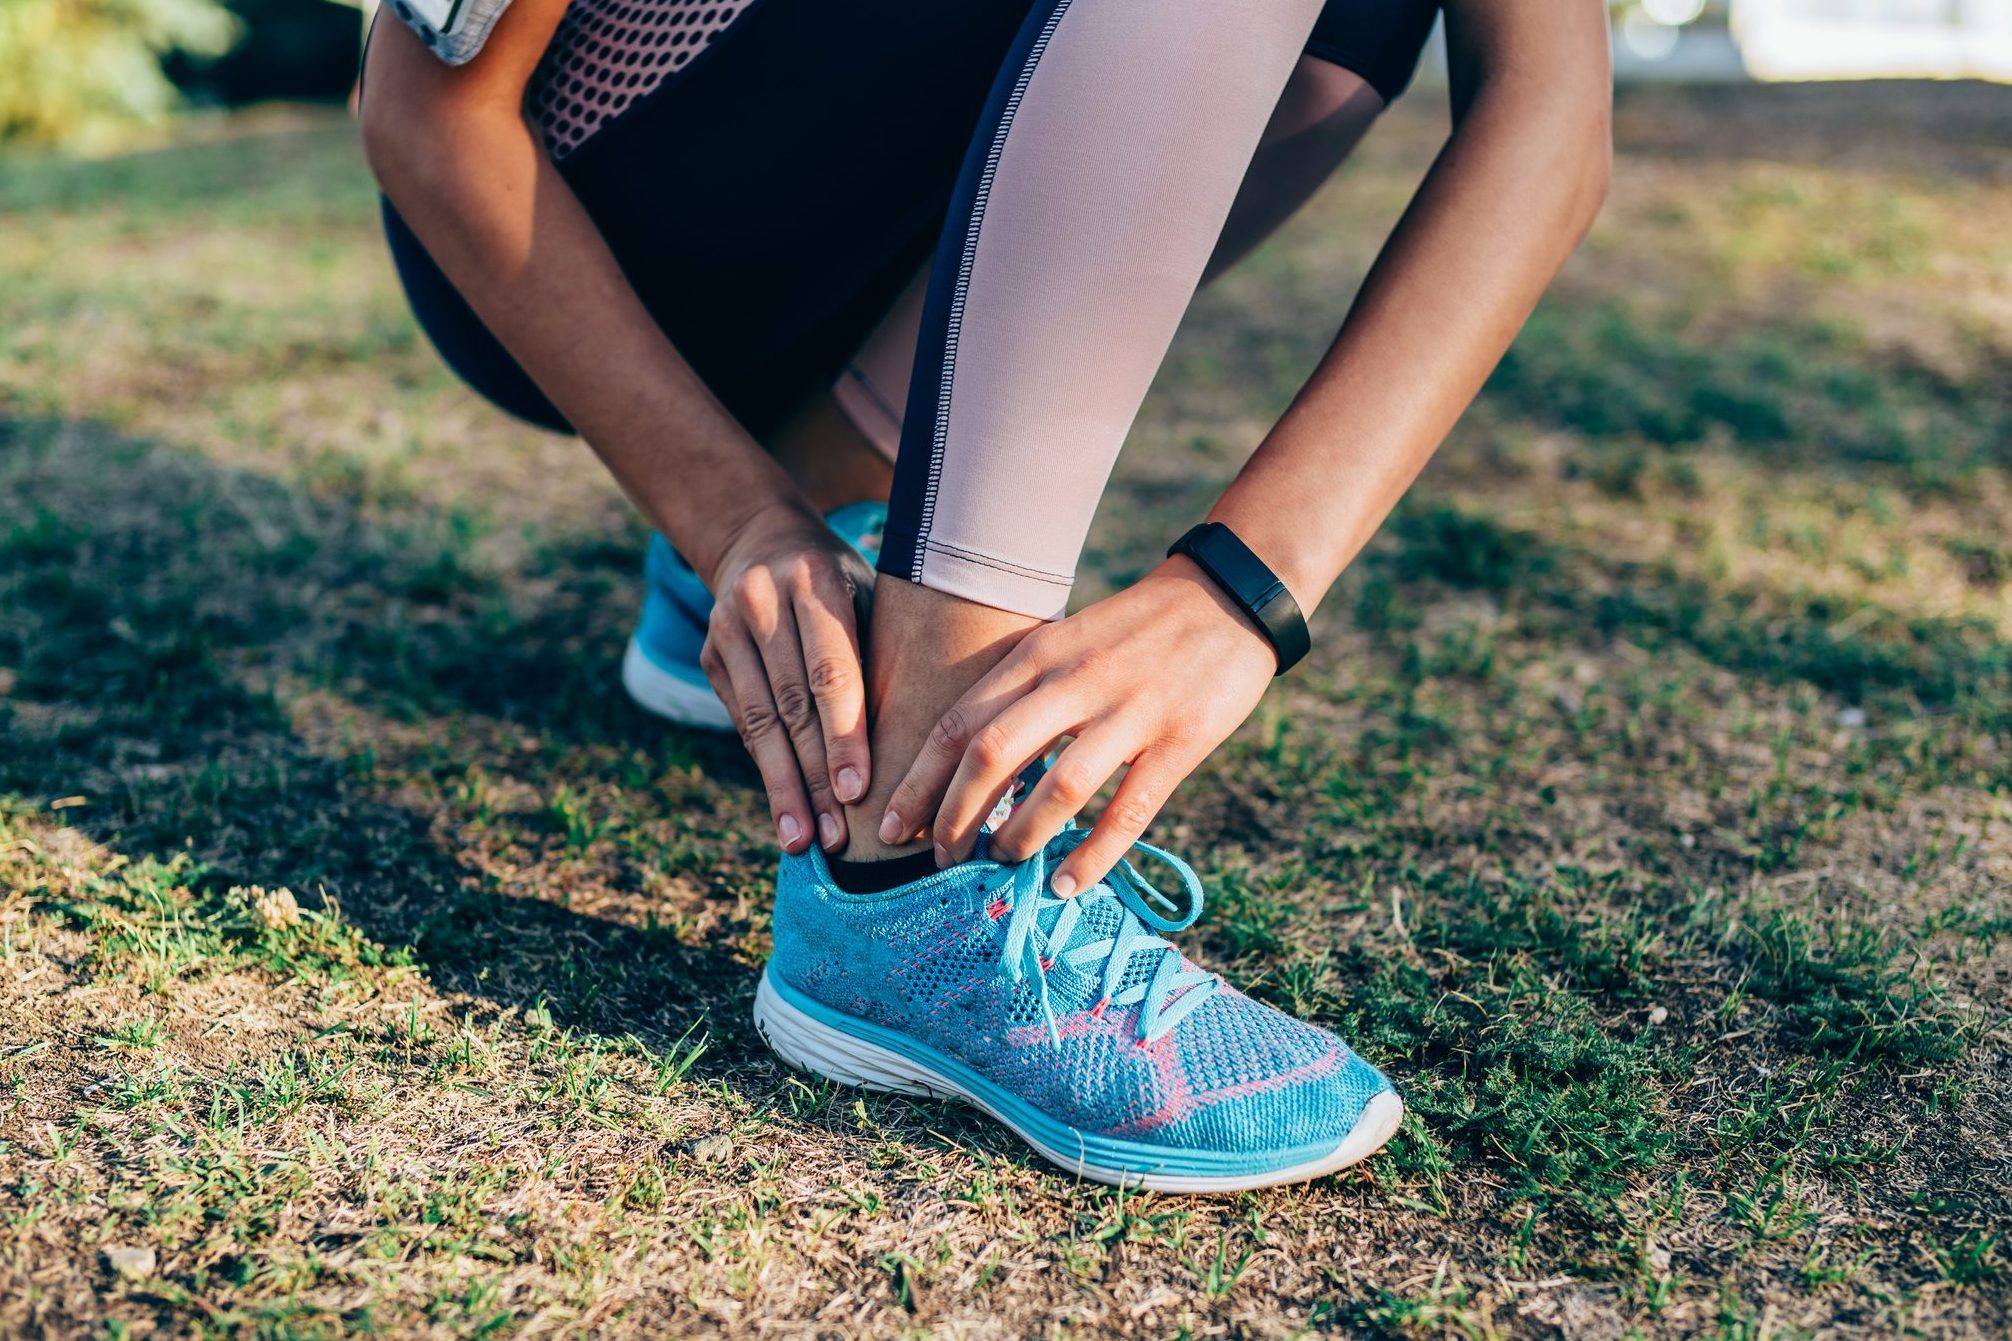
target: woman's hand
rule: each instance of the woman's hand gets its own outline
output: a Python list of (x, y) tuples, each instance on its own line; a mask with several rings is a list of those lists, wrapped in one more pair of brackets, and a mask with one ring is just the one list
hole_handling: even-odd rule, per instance
[(857, 553), (808, 509), (778, 504), (743, 527), (718, 560), (710, 584), (716, 600), (700, 662), (760, 771), (782, 846), (793, 854), (806, 850), (815, 834), (827, 850), (839, 850), (847, 840), (843, 805), (864, 797), (870, 780), (859, 627), (871, 597), (873, 573)]
[(892, 797), (881, 833), (888, 840), (915, 835), (930, 814), (939, 864), (967, 857), (991, 808), (1022, 768), (1066, 734), (1076, 737), (993, 839), (990, 848), (1004, 860), (1022, 860), (1044, 845), (1124, 765), (1131, 766), (1088, 838), (1067, 857), (1050, 880), (1054, 893), (1065, 897), (1098, 882), (1138, 839), (1174, 788), (1250, 715), (1276, 670), (1276, 654), (1259, 631), (1186, 557), (1169, 559), (1137, 584), (1064, 620), (1036, 629), (946, 713)]

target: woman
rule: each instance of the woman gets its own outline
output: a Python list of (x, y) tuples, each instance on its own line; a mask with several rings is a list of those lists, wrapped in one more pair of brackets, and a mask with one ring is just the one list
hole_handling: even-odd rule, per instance
[[(1360, 1159), (1385, 1141), (1403, 1112), (1387, 1081), (1332, 1036), (1243, 997), (1164, 940), (1199, 914), (1201, 887), (1185, 863), (1136, 842), (1170, 790), (1241, 722), (1306, 645), (1303, 621), (1449, 430), (1596, 212), (1607, 181), (1609, 85), (1604, 7), (1595, 0), (1445, 0), (1456, 127), (1313, 376), (1197, 530), (1135, 586), (1063, 618), (1072, 570), (1112, 462), (1196, 284), (1240, 255), (1310, 194), (1411, 76), (1436, 0), (825, 0), (514, 0), (475, 59), (450, 68), (401, 24), (379, 23), (367, 57), (363, 125), (400, 268), (429, 336), (473, 385), (516, 414), (584, 436), (678, 556), (653, 546), (649, 606), (626, 667), (631, 691), (673, 716), (735, 724), (762, 772), (783, 849), (772, 960), (757, 990), (756, 1022), (785, 1060), (847, 1083), (968, 1098), (1082, 1176), (1180, 1190), (1228, 1190), (1314, 1177)], [(1135, 846), (1164, 860), (1189, 894), (1181, 915), (1123, 859)], [(846, 527), (887, 499), (877, 588)], [(1022, 769), (1072, 737), (994, 829), (985, 822)], [(1122, 766), (1115, 797), (1088, 831), (1069, 821)]]

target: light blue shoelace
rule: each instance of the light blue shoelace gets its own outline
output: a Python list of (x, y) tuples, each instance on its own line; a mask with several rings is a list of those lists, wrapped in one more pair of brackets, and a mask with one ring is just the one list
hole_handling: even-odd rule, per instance
[[(1058, 898), (1048, 890), (1049, 871), (1088, 836), (1088, 830), (1071, 828), (1060, 833), (1045, 848), (1012, 868), (1011, 914), (1007, 926), (1002, 962), (1014, 981), (1034, 980), (1051, 1039), (1058, 1048), (1062, 1041), (1048, 993), (1047, 970), (1058, 962), (1081, 969), (1101, 962), (1101, 999), (1092, 1012), (1100, 1014), (1107, 1006), (1145, 1003), (1140, 1015), (1140, 1041), (1147, 1044), (1164, 1035), (1217, 990), (1222, 980), (1212, 973), (1182, 968), (1182, 955), (1163, 935), (1183, 931), (1195, 923), (1203, 908), (1203, 886), (1193, 869), (1177, 856), (1142, 842), (1132, 848), (1159, 859), (1176, 873), (1189, 899), (1185, 913), (1141, 876), (1129, 859), (1122, 860), (1100, 884), (1069, 898)], [(1077, 945), (1070, 944), (1086, 913), (1108, 898), (1121, 905), (1124, 915), (1115, 934)], [(1120, 992), (1119, 988), (1135, 956), (1156, 951), (1161, 955), (1149, 981)]]

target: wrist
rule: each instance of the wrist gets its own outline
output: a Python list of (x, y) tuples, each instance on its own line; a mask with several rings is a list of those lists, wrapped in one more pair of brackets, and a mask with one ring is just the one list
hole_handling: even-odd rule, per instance
[(1270, 525), (1235, 508), (1216, 507), (1204, 519), (1227, 526), (1259, 554), (1290, 593), (1305, 616), (1310, 617), (1340, 570), (1330, 567), (1330, 558), (1321, 539), (1301, 533), (1312, 528)]
[(1264, 631), (1249, 614), (1240, 608), (1197, 563), (1183, 553), (1168, 556), (1148, 574), (1144, 581), (1164, 586), (1169, 601), (1179, 610), (1182, 623), (1200, 636), (1222, 635), (1223, 643), (1240, 658), (1247, 657), (1269, 677), (1276, 667), (1277, 655)]
[(710, 590), (717, 591), (720, 578), (741, 563), (741, 556), (763, 551), (779, 536), (803, 533), (806, 527), (821, 525), (821, 520), (804, 497), (784, 495), (766, 498), (734, 513), (719, 524), (690, 560)]
[(1306, 655), (1310, 647), (1309, 629), (1300, 606), (1284, 580), (1229, 525), (1209, 520), (1190, 528), (1169, 547), (1169, 555), (1184, 555), (1259, 632), (1275, 653), (1275, 672), (1282, 675)]

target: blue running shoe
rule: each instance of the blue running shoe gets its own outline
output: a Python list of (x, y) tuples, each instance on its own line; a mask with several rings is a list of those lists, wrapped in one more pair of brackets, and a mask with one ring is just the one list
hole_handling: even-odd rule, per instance
[[(698, 663), (714, 601), (692, 568), (661, 535), (652, 534), (645, 558), (645, 595), (641, 618), (623, 656), (622, 681), (631, 698), (646, 710), (686, 726), (728, 732), (735, 726)], [(887, 510), (883, 502), (871, 501), (845, 505), (826, 517), (831, 528), (871, 562), (877, 558)]]
[(775, 950), (759, 984), (753, 1019), (771, 1048), (788, 1064), (841, 1083), (908, 1094), (959, 1098), (993, 1115), (1056, 1165), (1087, 1180), (1173, 1192), (1228, 1192), (1314, 1178), (1354, 1164), (1380, 1148), (1397, 1128), (1404, 1107), (1386, 1078), (1332, 1035), (1248, 998), (1188, 960), (1164, 937), (1191, 926), (1202, 909), (1201, 883), (1187, 863), (1154, 847), (1134, 845), (1176, 871), (1189, 899), (1182, 914), (1127, 861), (1099, 886), (1066, 900), (1047, 892), (1048, 871), (1088, 833), (1071, 827), (1027, 861), (1010, 866), (980, 857), (884, 894), (854, 895), (837, 888), (817, 847), (782, 859), (774, 924)]

